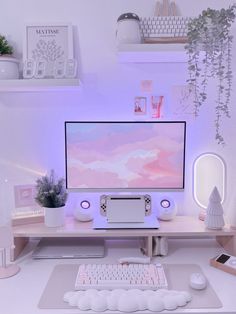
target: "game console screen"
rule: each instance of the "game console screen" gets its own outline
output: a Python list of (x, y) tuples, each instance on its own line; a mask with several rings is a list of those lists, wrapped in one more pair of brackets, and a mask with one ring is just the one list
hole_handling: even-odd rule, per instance
[(119, 190), (123, 191), (128, 189), (142, 191), (146, 190), (165, 189), (184, 189), (185, 138), (186, 123), (182, 121), (166, 122), (154, 121), (117, 122), (119, 121), (107, 122), (77, 122), (65, 122), (65, 142), (66, 164), (66, 178), (67, 188), (73, 190)]

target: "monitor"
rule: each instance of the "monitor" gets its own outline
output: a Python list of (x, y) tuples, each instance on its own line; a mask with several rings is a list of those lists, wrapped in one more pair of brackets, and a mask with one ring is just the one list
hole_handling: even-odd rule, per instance
[(180, 189), (184, 189), (185, 148), (186, 128), (186, 121), (88, 121), (67, 121), (65, 124), (65, 144), (66, 176), (66, 186), (69, 191), (92, 191), (96, 192), (103, 191), (113, 191), (117, 192), (130, 191), (144, 192), (147, 191)]

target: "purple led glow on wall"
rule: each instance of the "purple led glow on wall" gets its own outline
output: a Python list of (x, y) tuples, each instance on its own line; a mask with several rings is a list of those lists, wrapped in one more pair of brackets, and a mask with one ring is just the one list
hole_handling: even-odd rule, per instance
[(72, 189), (83, 189), (124, 190), (129, 189), (133, 190), (180, 189), (184, 187), (184, 164), (185, 142), (185, 122), (181, 121), (175, 122), (145, 121), (139, 122), (65, 122), (66, 142), (66, 170), (67, 188)]

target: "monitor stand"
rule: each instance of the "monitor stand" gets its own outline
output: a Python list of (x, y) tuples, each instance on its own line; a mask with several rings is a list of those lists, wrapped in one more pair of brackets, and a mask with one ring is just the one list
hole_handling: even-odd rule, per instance
[(157, 229), (160, 227), (158, 219), (155, 216), (151, 215), (149, 216), (145, 216), (144, 221), (145, 222), (108, 222), (106, 217), (101, 216), (94, 218), (93, 225), (93, 229)]

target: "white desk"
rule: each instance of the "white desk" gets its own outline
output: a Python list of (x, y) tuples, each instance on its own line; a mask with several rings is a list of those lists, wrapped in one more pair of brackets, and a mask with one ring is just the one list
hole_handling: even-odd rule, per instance
[[(7, 279), (0, 280), (0, 313), (7, 314), (70, 314), (79, 313), (79, 309), (63, 310), (42, 310), (37, 307), (39, 301), (51, 273), (56, 264), (78, 263), (78, 260), (31, 260), (31, 251), (33, 243), (31, 242), (26, 248), (17, 260), (21, 268), (21, 272), (14, 277)], [(220, 253), (223, 249), (212, 239), (207, 238), (205, 239), (169, 239), (169, 256), (153, 258), (153, 261), (158, 261), (164, 263), (171, 263), (176, 264), (180, 263), (200, 265), (203, 271), (223, 304), (223, 307), (219, 309), (189, 309), (179, 308), (174, 311), (165, 311), (161, 313), (206, 313), (213, 313), (236, 314), (236, 299), (235, 295), (236, 287), (236, 277), (214, 268), (209, 265), (209, 259)], [(126, 242), (107, 240), (107, 256), (103, 259), (99, 259), (98, 262), (103, 263), (116, 262), (118, 257), (131, 256), (137, 256), (141, 255), (136, 240), (124, 241)], [(90, 260), (82, 260), (87, 263)]]

